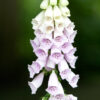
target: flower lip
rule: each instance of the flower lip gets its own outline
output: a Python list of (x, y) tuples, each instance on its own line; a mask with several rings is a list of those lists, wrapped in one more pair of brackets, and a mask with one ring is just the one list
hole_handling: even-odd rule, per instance
[(46, 90), (47, 92), (53, 95), (57, 95), (59, 90), (58, 89), (56, 86), (49, 86)]
[(34, 85), (30, 82), (28, 82), (28, 84), (30, 87), (32, 91), (32, 94), (35, 94), (37, 90), (38, 89), (34, 86), (36, 85)]
[(52, 54), (52, 58), (53, 57), (57, 59), (60, 58), (62, 54), (60, 53), (56, 53)]

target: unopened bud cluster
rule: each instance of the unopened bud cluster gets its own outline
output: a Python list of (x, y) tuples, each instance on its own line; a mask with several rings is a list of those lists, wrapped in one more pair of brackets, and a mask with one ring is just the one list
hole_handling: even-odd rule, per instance
[(75, 55), (76, 49), (77, 48), (73, 47), (74, 39), (77, 33), (74, 29), (75, 26), (73, 22), (69, 19), (70, 15), (70, 11), (67, 6), (68, 6), (69, 2), (66, 0), (43, 0), (40, 6), (41, 9), (44, 9), (32, 20), (33, 30), (35, 30), (35, 39), (30, 41), (33, 48), (33, 53), (34, 51), (38, 59), (35, 61), (33, 61), (31, 65), (28, 65), (28, 69), (30, 73), (30, 78), (34, 78), (32, 82), (28, 82), (29, 85), (32, 91), (32, 94), (35, 94), (37, 90), (42, 84), (44, 77), (45, 73), (43, 70), (44, 68), (47, 72), (51, 71), (51, 74), (48, 81), (48, 86), (46, 90), (50, 95), (50, 98), (47, 100), (77, 100), (77, 97), (76, 97), (72, 95), (65, 94), (62, 86), (58, 79), (58, 78), (55, 71), (57, 64), (57, 68), (59, 71), (59, 75), (60, 75), (62, 80), (66, 80), (69, 84), (71, 87), (75, 88), (77, 87), (77, 83), (79, 79), (79, 75), (77, 75), (73, 72), (72, 72), (71, 68), (75, 68), (75, 65), (77, 58)]

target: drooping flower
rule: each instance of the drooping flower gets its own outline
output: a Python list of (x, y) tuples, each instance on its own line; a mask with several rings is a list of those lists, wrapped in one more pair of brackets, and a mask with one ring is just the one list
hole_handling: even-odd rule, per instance
[(49, 78), (48, 84), (48, 88), (46, 90), (49, 94), (53, 95), (64, 94), (64, 92), (61, 84), (58, 80), (58, 79), (56, 74), (53, 70)]
[(33, 78), (35, 74), (37, 74), (42, 70), (45, 65), (45, 62), (43, 60), (37, 59), (37, 60), (32, 62), (32, 65), (28, 65), (28, 69), (30, 73), (30, 78)]
[(67, 94), (69, 95), (63, 94), (65, 95), (59, 95), (53, 96), (51, 95), (49, 99), (50, 100), (77, 100), (77, 97), (76, 97), (71, 94)]
[(66, 76), (66, 79), (73, 88), (76, 88), (77, 87), (77, 83), (79, 79), (79, 75), (75, 75), (71, 70), (68, 72), (67, 78)]
[(34, 78), (32, 82), (28, 82), (29, 87), (30, 86), (32, 93), (32, 94), (36, 94), (37, 89), (42, 85), (43, 80), (44, 76), (44, 72), (41, 73), (37, 76)]
[(43, 20), (44, 15), (44, 11), (40, 12), (33, 20), (32, 18), (32, 22), (31, 22), (33, 26), (33, 29), (38, 29), (38, 28), (42, 22)]
[(53, 48), (52, 46), (51, 52), (50, 59), (57, 64), (63, 59), (63, 54), (61, 53), (61, 49), (60, 51), (58, 47), (57, 49), (55, 45)]
[(77, 97), (76, 97), (71, 94), (65, 96), (65, 100), (77, 100)]
[(68, 65), (66, 61), (65, 60), (64, 58), (62, 61), (61, 59), (61, 61), (58, 65), (58, 70), (59, 68), (60, 75), (62, 79), (66, 79), (67, 76), (70, 70)]

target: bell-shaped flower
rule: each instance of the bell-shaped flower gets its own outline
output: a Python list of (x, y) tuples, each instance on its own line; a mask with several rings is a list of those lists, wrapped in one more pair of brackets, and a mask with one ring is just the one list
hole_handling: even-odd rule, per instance
[(51, 95), (49, 99), (50, 100), (65, 100), (65, 95), (60, 94), (62, 95), (57, 95), (55, 96)]
[(50, 0), (50, 5), (55, 6), (57, 5), (57, 0)]
[(31, 22), (33, 26), (33, 29), (38, 29), (38, 28), (43, 21), (44, 15), (44, 11), (40, 12), (33, 20), (32, 18), (32, 22)]
[(76, 36), (77, 32), (78, 31), (74, 31), (69, 37), (70, 38), (68, 38), (70, 43), (74, 43), (74, 40)]
[(51, 52), (50, 59), (57, 64), (63, 59), (63, 54), (60, 52), (62, 51), (55, 47), (52, 47)]
[(68, 0), (60, 0), (59, 3), (60, 6), (68, 6), (69, 4)]
[(44, 48), (41, 46), (35, 51), (36, 56), (40, 58), (41, 59), (46, 59), (46, 58), (48, 55), (48, 50)]
[(32, 62), (32, 65), (28, 65), (28, 69), (30, 73), (30, 78), (33, 78), (35, 74), (37, 74), (41, 71), (44, 66), (45, 66), (46, 62), (39, 59), (37, 59), (37, 60)]
[(48, 84), (48, 88), (46, 90), (49, 94), (53, 95), (64, 94), (64, 92), (62, 86), (58, 80), (57, 76), (55, 72), (56, 71), (52, 71), (52, 72), (49, 78)]
[(53, 10), (52, 6), (49, 6), (45, 12), (45, 19), (47, 22), (48, 24), (48, 21), (53, 21)]
[(35, 40), (30, 40), (30, 42), (34, 50), (34, 51), (40, 46), (40, 42), (39, 42), (38, 38), (33, 39)]
[(47, 63), (46, 66), (47, 68), (54, 69), (55, 67), (55, 63), (48, 57)]
[(54, 6), (54, 10), (53, 14), (54, 16), (54, 20), (59, 20), (61, 16), (61, 12), (58, 6)]
[[(56, 47), (61, 47), (61, 45), (62, 45), (66, 42), (68, 42), (68, 40), (63, 34), (62, 36), (58, 36), (55, 38), (54, 39), (54, 45), (58, 46)], [(55, 32), (54, 34), (56, 34)]]
[(79, 75), (75, 75), (70, 69), (70, 71), (67, 75), (66, 78), (66, 82), (67, 80), (71, 87), (72, 86), (74, 88), (78, 87), (77, 86), (77, 83), (79, 79)]
[(31, 66), (32, 65), (28, 65), (28, 69), (29, 73), (30, 76), (28, 77), (33, 78), (35, 74), (36, 74)]
[(73, 22), (72, 22), (67, 26), (67, 30), (71, 33), (71, 31), (74, 32), (72, 31), (75, 27), (75, 26)]
[(53, 43), (52, 44), (52, 40), (49, 36), (49, 38), (47, 37), (43, 37), (45, 38), (42, 38), (40, 42), (42, 47), (48, 50), (49, 49), (51, 48)]
[(64, 54), (69, 52), (70, 51), (75, 47), (71, 46), (73, 45), (68, 42), (65, 42), (61, 47), (61, 49)]
[(42, 85), (44, 77), (44, 72), (41, 73), (37, 76), (34, 78), (32, 82), (28, 82), (29, 87), (30, 86), (32, 93), (32, 94), (36, 94), (37, 89)]
[(39, 40), (44, 37), (45, 33), (44, 33), (39, 29), (37, 29), (37, 31), (36, 29), (34, 33)]
[(60, 6), (60, 8), (61, 12), (64, 17), (70, 17), (70, 10), (66, 7), (64, 7)]
[(71, 94), (68, 95), (64, 94), (66, 95), (61, 95), (53, 96), (51, 95), (49, 99), (50, 100), (77, 100), (77, 97), (76, 97)]
[(61, 18), (59, 20), (55, 20), (55, 28), (61, 32), (61, 34), (64, 29), (65, 25), (65, 23), (63, 17), (59, 17)]
[(58, 65), (58, 70), (59, 68), (60, 75), (62, 79), (66, 79), (66, 77), (70, 71), (69, 67), (66, 61), (65, 60), (64, 58), (62, 61), (61, 59), (61, 61)]
[(66, 30), (72, 22), (71, 21), (68, 17), (65, 17), (63, 16), (65, 26)]
[(63, 32), (61, 32), (56, 28), (55, 27), (54, 34), (54, 38), (58, 37), (59, 36), (63, 36)]
[(64, 100), (77, 100), (77, 97), (76, 97), (71, 94), (67, 95), (66, 95)]
[(46, 20), (44, 20), (43, 24), (38, 28), (42, 31), (41, 32), (48, 34), (52, 34), (52, 33), (54, 29), (54, 22), (52, 21), (53, 22), (48, 22), (48, 24)]
[(65, 58), (72, 68), (75, 68), (75, 64), (78, 57), (74, 56), (73, 52), (74, 54), (76, 50), (74, 49), (72, 49), (69, 53), (65, 54)]
[(49, 0), (43, 0), (41, 4), (40, 3), (40, 8), (43, 9), (47, 9), (47, 8), (49, 4)]

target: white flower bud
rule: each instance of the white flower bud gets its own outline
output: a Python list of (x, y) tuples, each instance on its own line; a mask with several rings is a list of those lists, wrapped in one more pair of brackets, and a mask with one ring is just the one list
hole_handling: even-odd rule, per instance
[(61, 12), (64, 17), (70, 17), (70, 10), (66, 7), (64, 7), (60, 6), (60, 8)]
[(69, 4), (68, 0), (60, 0), (59, 3), (60, 6), (65, 6), (69, 5)]
[(50, 0), (43, 0), (41, 4), (40, 3), (40, 8), (43, 9), (47, 9), (49, 1)]
[(61, 12), (58, 6), (55, 6), (54, 9), (54, 20), (59, 20), (61, 16)]
[(53, 11), (52, 6), (49, 6), (46, 11), (45, 14), (45, 19), (48, 23), (48, 21), (53, 21)]
[(57, 5), (57, 0), (50, 0), (50, 5), (54, 6)]

